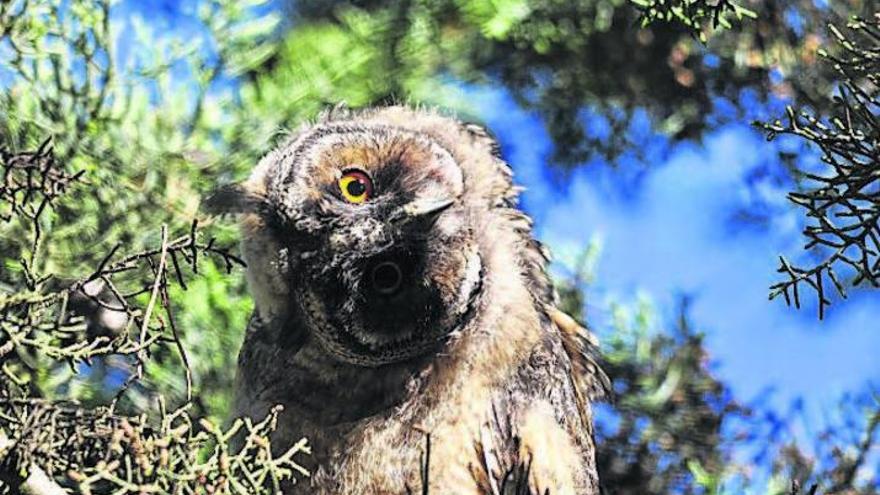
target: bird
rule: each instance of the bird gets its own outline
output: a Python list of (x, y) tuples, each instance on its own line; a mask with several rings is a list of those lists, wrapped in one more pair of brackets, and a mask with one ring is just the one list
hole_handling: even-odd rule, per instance
[(518, 206), (519, 189), (494, 137), (487, 129), (433, 108), (403, 105), (350, 109), (340, 104), (294, 130), (262, 158), (245, 181), (219, 186), (203, 203), (210, 214), (238, 216), (247, 281), (255, 305), (238, 358), (233, 416), (260, 419), (277, 405), (283, 406), (271, 444), (280, 451), (307, 437), (312, 453), (303, 463), (311, 475), (285, 487), (285, 493), (350, 494), (599, 494), (591, 405), (608, 392), (609, 380), (601, 368), (596, 338), (560, 309), (547, 269), (549, 253), (533, 234), (532, 221)]

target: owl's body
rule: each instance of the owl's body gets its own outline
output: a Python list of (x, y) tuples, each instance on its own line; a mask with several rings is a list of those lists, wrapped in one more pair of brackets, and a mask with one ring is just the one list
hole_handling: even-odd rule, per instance
[(533, 493), (598, 494), (589, 400), (599, 390), (602, 376), (591, 357), (590, 335), (554, 307), (553, 292), (545, 272), (545, 254), (531, 236), (530, 220), (515, 207), (516, 190), (491, 138), (479, 129), (430, 112), (392, 107), (352, 114), (343, 112), (300, 130), (293, 138), (263, 159), (247, 183), (219, 192), (211, 201), (213, 209), (242, 213), (243, 247), (256, 306), (239, 359), (235, 413), (260, 418), (276, 403), (284, 406), (274, 444), (280, 450), (306, 436), (314, 452), (307, 463), (313, 476), (289, 488), (286, 493), (354, 494), (422, 493), (426, 481), (431, 494)]

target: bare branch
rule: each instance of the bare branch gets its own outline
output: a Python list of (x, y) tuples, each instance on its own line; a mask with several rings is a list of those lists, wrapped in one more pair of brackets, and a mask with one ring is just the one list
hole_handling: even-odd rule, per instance
[(805, 227), (803, 234), (808, 240), (805, 248), (821, 256), (821, 260), (811, 266), (796, 267), (781, 258), (779, 270), (787, 278), (770, 286), (770, 299), (783, 295), (788, 303), (800, 306), (798, 287), (803, 284), (817, 292), (820, 319), (824, 317), (825, 307), (830, 303), (824, 278), (830, 279), (834, 290), (842, 297), (847, 297), (846, 287), (835, 268), (842, 266), (853, 275), (847, 285), (880, 287), (880, 150), (877, 138), (880, 133), (880, 121), (876, 118), (880, 110), (878, 70), (880, 66), (880, 16), (872, 20), (856, 20), (848, 26), (847, 35), (831, 25), (830, 29), (843, 52), (837, 56), (823, 54), (828, 64), (832, 64), (839, 76), (840, 90), (833, 99), (835, 112), (826, 118), (788, 107), (787, 122), (761, 123), (770, 140), (781, 134), (794, 135), (818, 145), (827, 168), (821, 173), (800, 172), (807, 186), (804, 190), (789, 194), (789, 200), (804, 210), (813, 223)]

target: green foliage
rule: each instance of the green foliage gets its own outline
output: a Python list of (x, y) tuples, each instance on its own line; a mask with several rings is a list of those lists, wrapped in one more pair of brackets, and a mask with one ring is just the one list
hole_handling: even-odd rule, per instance
[[(188, 425), (188, 431), (172, 428), (179, 437), (165, 474), (143, 471), (159, 461), (132, 464), (125, 447), (115, 464), (80, 463), (81, 478), (67, 480), (86, 492), (91, 485), (115, 484), (123, 492), (141, 491), (140, 483), (160, 488), (176, 476), (177, 487), (212, 485), (225, 492), (256, 493), (263, 489), (261, 480), (291, 478), (292, 453), (305, 453), (301, 445), (277, 465), (288, 471), (266, 471), (274, 462), (253, 465), (255, 451), (241, 451), (242, 461), (231, 468), (239, 478), (245, 468), (261, 488), (238, 489), (230, 486), (227, 453), (199, 453), (213, 433), (207, 426), (227, 420), (235, 359), (249, 309), (240, 272), (226, 273), (230, 258), (209, 256), (215, 249), (196, 231), (175, 240), (174, 233), (189, 232), (200, 196), (231, 158), (252, 165), (263, 151), (266, 140), (228, 138), (244, 134), (234, 122), (246, 121), (235, 95), (214, 90), (214, 81), (253, 69), (274, 52), (275, 14), (252, 15), (261, 2), (205, 2), (200, 10), (205, 36), (187, 40), (159, 37), (132, 18), (135, 46), (121, 51), (110, 1), (90, 0), (3, 3), (0, 7), (0, 42), (7, 43), (0, 67), (7, 76), (0, 101), (0, 147), (4, 155), (4, 187), (18, 176), (39, 182), (40, 174), (81, 179), (43, 208), (40, 195), (18, 195), (22, 207), (0, 225), (0, 346), (3, 410), (0, 432), (18, 445), (47, 440), (39, 435), (53, 430), (20, 428), (33, 422), (9, 407), (20, 400), (71, 400), (87, 406), (111, 405), (106, 418), (118, 425), (119, 415), (148, 412), (153, 426), (166, 416), (156, 407), (157, 399), (188, 410), (175, 416)], [(4, 452), (2, 458), (22, 461), (23, 479), (5, 482), (28, 484), (41, 469), (64, 476), (68, 465), (50, 462), (76, 458), (58, 454), (33, 464), (19, 454)], [(104, 312), (124, 321), (121, 328), (101, 328), (93, 316), (76, 312), (75, 305), (106, 305)], [(266, 434), (275, 426), (269, 421), (256, 428), (254, 447), (267, 452)], [(18, 167), (49, 136), (53, 147), (41, 146), (33, 171)], [(232, 229), (213, 229), (220, 245), (233, 241)], [(86, 433), (94, 424), (67, 425)], [(160, 437), (138, 438), (130, 441), (158, 442)], [(197, 268), (200, 277), (184, 284)], [(11, 199), (2, 197), (4, 211)], [(9, 175), (13, 168), (26, 175)]]
[[(192, 398), (198, 409), (216, 421), (226, 420), (230, 410), (233, 385), (233, 375), (242, 338), (241, 330), (246, 328), (248, 318), (252, 310), (252, 302), (246, 297), (230, 297), (229, 273), (214, 264), (205, 264), (198, 277), (188, 283), (185, 290), (177, 285), (170, 290), (171, 301), (180, 301), (177, 323), (184, 331), (181, 336), (182, 347), (194, 356), (189, 363), (195, 393)], [(160, 390), (166, 399), (174, 403), (181, 403), (186, 397), (186, 380), (181, 371), (184, 365), (178, 352), (155, 356), (152, 366), (147, 369), (146, 379)], [(244, 287), (231, 287), (233, 294), (244, 293)], [(238, 284), (244, 283), (239, 277), (233, 281)]]
[[(294, 456), (308, 454), (309, 450), (305, 438), (286, 449), (280, 455), (273, 453), (269, 436), (276, 426), (279, 409), (274, 409), (263, 421), (255, 422), (248, 418), (236, 420), (229, 428), (223, 429), (204, 419), (196, 423), (186, 407), (169, 412), (163, 410), (159, 421), (149, 425), (146, 417), (120, 418), (101, 408), (88, 411), (34, 400), (8, 400), (0, 397), (4, 415), (0, 432), (0, 453), (4, 462), (0, 475), (0, 493), (10, 493), (7, 488), (35, 495), (66, 493), (51, 478), (59, 478), (82, 494), (103, 493), (128, 494), (156, 493), (195, 494), (227, 493), (241, 495), (280, 493), (281, 482), (297, 475), (304, 476), (309, 474), (294, 460)], [(236, 447), (229, 446), (233, 437), (241, 438)]]
[[(656, 129), (677, 140), (696, 138), (720, 122), (715, 114), (716, 96), (737, 105), (745, 89), (765, 101), (783, 96), (816, 105), (831, 89), (833, 77), (830, 71), (814, 63), (820, 46), (827, 40), (821, 34), (826, 23), (848, 18), (853, 12), (870, 11), (870, 2), (833, 2), (819, 9), (812, 0), (785, 0), (769, 2), (644, 1), (628, 2), (623, 0), (441, 1), (398, 0), (388, 1), (305, 0), (291, 3), (290, 9), (303, 25), (337, 26), (333, 35), (368, 41), (369, 56), (358, 73), (375, 92), (370, 103), (399, 99), (432, 100), (437, 88), (425, 87), (424, 74), (433, 78), (451, 76), (461, 81), (500, 83), (510, 91), (522, 106), (538, 111), (555, 143), (555, 160), (571, 166), (598, 155), (613, 159), (623, 152), (645, 160), (628, 130), (635, 114), (647, 110)], [(582, 118), (585, 108), (607, 120), (610, 131), (600, 136), (585, 134)], [(292, 43), (268, 69), (280, 68), (312, 54)], [(729, 16), (744, 18), (734, 29), (706, 32), (704, 24), (717, 22), (722, 28)], [(802, 26), (793, 26), (785, 19), (788, 11), (797, 11)], [(369, 30), (361, 30), (351, 19), (368, 19)], [(774, 70), (787, 76), (784, 82), (773, 81), (770, 76)], [(300, 28), (289, 35), (296, 40)], [(358, 104), (368, 93), (360, 92)]]
[[(197, 211), (200, 194), (210, 186), (219, 170), (228, 171), (230, 158), (248, 166), (257, 160), (267, 139), (226, 139), (243, 133), (228, 120), (245, 121), (233, 94), (210, 90), (215, 80), (252, 70), (274, 52), (273, 34), (279, 20), (275, 14), (252, 14), (263, 2), (203, 2), (198, 12), (206, 35), (189, 40), (159, 37), (132, 18), (136, 44), (121, 55), (109, 1), (78, 0), (71, 2), (5, 2), (0, 12), (2, 40), (9, 43), (12, 57), (3, 59), (3, 68), (13, 75), (0, 100), (0, 145), (13, 151), (32, 148), (51, 135), (54, 153), (66, 171), (81, 172), (85, 184), (59, 200), (56, 208), (44, 212), (38, 223), (42, 240), (37, 251), (29, 252), (32, 229), (20, 217), (0, 225), (0, 251), (3, 257), (0, 279), (11, 290), (25, 281), (26, 272), (19, 267), (19, 258), (26, 257), (30, 272), (51, 276), (34, 290), (47, 290), (88, 273), (117, 245), (132, 253), (157, 244), (161, 224), (176, 232), (187, 229)], [(173, 306), (191, 308), (178, 322), (192, 361), (193, 380), (202, 387), (200, 405), (218, 421), (225, 417), (226, 397), (247, 307), (246, 300), (240, 275), (229, 277), (209, 259), (202, 277), (187, 291), (176, 289), (170, 293)], [(113, 360), (95, 365), (95, 372), (78, 378), (70, 367), (60, 366), (34, 377), (34, 384), (47, 396), (92, 395), (106, 387), (94, 386), (115, 373), (129, 373), (127, 363)], [(160, 353), (147, 373), (156, 386), (173, 393), (168, 399), (181, 400), (180, 372), (172, 352), (165, 358)], [(215, 230), (222, 243), (234, 240), (231, 229)], [(145, 405), (150, 394), (148, 386), (142, 399), (133, 401)], [(175, 70), (190, 74), (188, 78), (174, 77)]]
[[(52, 242), (42, 229), (45, 213), (52, 211), (66, 190), (84, 174), (66, 174), (45, 143), (35, 152), (13, 153), (0, 147), (0, 170), (5, 180), (0, 188), (0, 199), (9, 212), (6, 218), (31, 226), (30, 247), (20, 262), (23, 279), (21, 287), (5, 283), (0, 298), (0, 427), (0, 493), (64, 493), (53, 478), (84, 493), (112, 491), (116, 493), (277, 493), (281, 482), (307, 473), (292, 457), (308, 453), (307, 440), (274, 451), (269, 436), (276, 427), (277, 409), (256, 425), (248, 418), (236, 421), (227, 432), (215, 427), (212, 420), (190, 416), (193, 403), (193, 371), (212, 374), (215, 365), (191, 367), (176, 320), (169, 289), (173, 279), (179, 288), (187, 288), (186, 277), (206, 267), (205, 259), (222, 260), (229, 272), (240, 260), (213, 245), (215, 241), (199, 242), (195, 221), (188, 234), (172, 240), (163, 224), (159, 247), (120, 255), (121, 244), (109, 252), (91, 273), (60, 288), (52, 276), (36, 271), (40, 244)], [(151, 370), (161, 369), (172, 341), (182, 363), (169, 369), (186, 370), (185, 404), (170, 414), (165, 410), (165, 398), (175, 396), (174, 388), (161, 380), (164, 369), (142, 381), (148, 364)], [(154, 394), (159, 406), (150, 425), (145, 414), (134, 417), (119, 416), (121, 394), (130, 401), (143, 395), (142, 390)], [(106, 406), (83, 408), (75, 401), (67, 403), (57, 400), (63, 392), (75, 399), (104, 404), (110, 367), (127, 374), (121, 392)], [(229, 382), (222, 392), (199, 394), (201, 409), (224, 415)], [(89, 385), (84, 387), (58, 372), (63, 363), (76, 371), (83, 363), (91, 366), (82, 373)], [(206, 299), (233, 320), (239, 310), (222, 303), (223, 287)], [(218, 273), (208, 273), (200, 288), (210, 287)], [(204, 316), (204, 308), (194, 308), (193, 317)], [(149, 410), (149, 404), (135, 404), (141, 412)], [(230, 444), (236, 435), (241, 438), (234, 447)]]
[(692, 35), (698, 37), (703, 43), (708, 39), (705, 30), (710, 23), (712, 28), (721, 27), (729, 30), (732, 26), (726, 15), (731, 14), (740, 22), (745, 18), (754, 19), (758, 17), (755, 12), (735, 3), (725, 0), (710, 2), (703, 0), (630, 0), (642, 11), (642, 25), (646, 26), (654, 22), (677, 22), (686, 27)]
[(617, 400), (615, 407), (616, 428), (598, 427), (599, 445), (608, 446), (599, 452), (599, 464), (603, 482), (616, 493), (668, 493), (673, 490), (679, 493), (700, 493), (702, 488), (714, 492), (725, 474), (730, 460), (729, 445), (725, 445), (721, 430), (723, 422), (744, 413), (744, 409), (731, 400), (729, 390), (710, 372), (702, 335), (692, 330), (688, 321), (686, 305), (682, 306), (678, 324), (670, 331), (657, 331), (653, 309), (644, 299), (635, 308), (614, 307), (615, 330), (605, 344), (608, 373), (613, 377)]
[[(747, 414), (747, 410), (732, 400), (730, 390), (712, 374), (702, 334), (693, 330), (688, 319), (687, 300), (682, 301), (677, 321), (673, 328), (665, 331), (658, 324), (660, 319), (648, 296), (640, 296), (634, 305), (611, 303), (611, 328), (601, 335), (605, 371), (612, 377), (614, 396), (596, 426), (598, 451), (597, 465), (602, 483), (609, 494), (715, 493), (731, 472), (730, 446), (722, 433), (723, 425)], [(561, 310), (580, 318), (585, 306), (584, 294), (595, 278), (595, 265), (601, 257), (601, 242), (595, 238), (585, 250), (563, 250), (556, 267), (561, 276), (555, 283), (560, 292)]]

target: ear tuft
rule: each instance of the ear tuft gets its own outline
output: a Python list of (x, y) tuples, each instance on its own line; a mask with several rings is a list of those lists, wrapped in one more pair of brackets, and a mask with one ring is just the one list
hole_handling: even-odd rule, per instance
[(501, 158), (501, 149), (497, 139), (493, 133), (484, 126), (470, 122), (463, 122), (462, 126), (471, 136), (486, 143), (488, 146), (492, 155), (497, 158)]
[(268, 203), (267, 198), (263, 195), (254, 191), (250, 190), (247, 186), (240, 183), (234, 183), (221, 186), (212, 192), (207, 198), (203, 199), (200, 208), (207, 213), (215, 215), (229, 214), (258, 213), (265, 211)]

